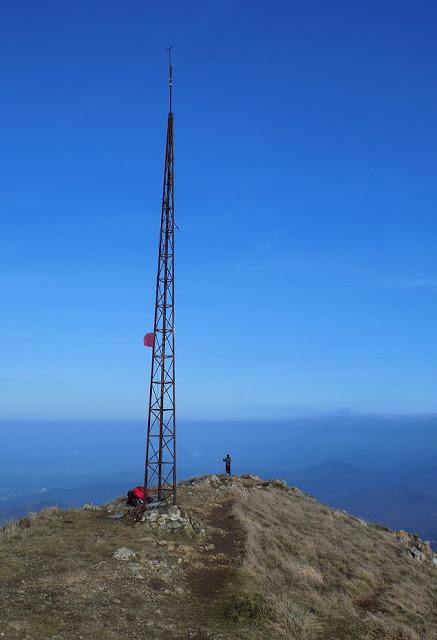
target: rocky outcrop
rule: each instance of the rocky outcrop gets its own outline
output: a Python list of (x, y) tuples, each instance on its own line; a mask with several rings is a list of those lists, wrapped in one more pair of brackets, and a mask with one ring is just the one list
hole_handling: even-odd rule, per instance
[(395, 537), (405, 546), (408, 552), (409, 556), (418, 562), (423, 563), (431, 563), (437, 567), (437, 553), (433, 553), (430, 543), (427, 541), (423, 541), (416, 535), (402, 530), (394, 532)]

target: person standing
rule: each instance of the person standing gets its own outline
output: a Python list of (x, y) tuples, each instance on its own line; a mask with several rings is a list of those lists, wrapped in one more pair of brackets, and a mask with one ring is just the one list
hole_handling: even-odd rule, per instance
[(229, 477), (231, 474), (231, 457), (228, 452), (228, 454), (223, 458), (223, 462), (225, 462), (226, 468), (226, 473)]

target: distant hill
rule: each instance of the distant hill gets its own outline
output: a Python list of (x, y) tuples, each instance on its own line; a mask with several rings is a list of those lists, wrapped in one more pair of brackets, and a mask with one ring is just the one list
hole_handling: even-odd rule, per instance
[(174, 640), (437, 640), (437, 559), (428, 546), (415, 537), (370, 524), (324, 504), (279, 480), (264, 481), (255, 476), (204, 476), (178, 484), (178, 509), (163, 509), (120, 519), (127, 507), (121, 499), (101, 508), (90, 506), (85, 510), (46, 509), (0, 529), (0, 631), (7, 639), (118, 640), (161, 640), (165, 637)]

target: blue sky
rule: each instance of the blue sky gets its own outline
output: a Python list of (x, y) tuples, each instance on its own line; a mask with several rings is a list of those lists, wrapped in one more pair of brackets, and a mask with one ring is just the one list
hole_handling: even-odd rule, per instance
[(165, 47), (174, 46), (177, 252), (177, 363), (179, 416), (186, 418), (279, 417), (344, 409), (361, 412), (430, 412), (436, 409), (437, 351), (436, 163), (437, 159), (436, 3), (429, 2), (292, 2), (278, 1), (130, 3), (81, 1), (4, 3), (1, 10), (0, 193), (0, 418), (138, 418), (144, 415), (151, 353), (142, 347), (143, 334), (151, 330), (167, 104)]

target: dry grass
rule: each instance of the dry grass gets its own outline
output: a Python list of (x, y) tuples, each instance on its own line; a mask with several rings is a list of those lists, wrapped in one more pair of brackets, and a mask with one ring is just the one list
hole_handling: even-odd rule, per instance
[(234, 512), (246, 531), (246, 551), (242, 569), (246, 583), (251, 589), (264, 595), (272, 610), (270, 623), (273, 637), (301, 640), (437, 640), (437, 570), (429, 565), (422, 565), (408, 557), (405, 549), (390, 532), (359, 523), (356, 519), (335, 511), (297, 492), (269, 488), (240, 488), (235, 491)]
[(4, 543), (8, 540), (18, 538), (22, 539), (31, 536), (44, 535), (47, 531), (49, 525), (55, 520), (61, 518), (61, 513), (57, 507), (46, 507), (37, 513), (31, 512), (18, 520), (6, 521), (0, 525), (0, 544)]

